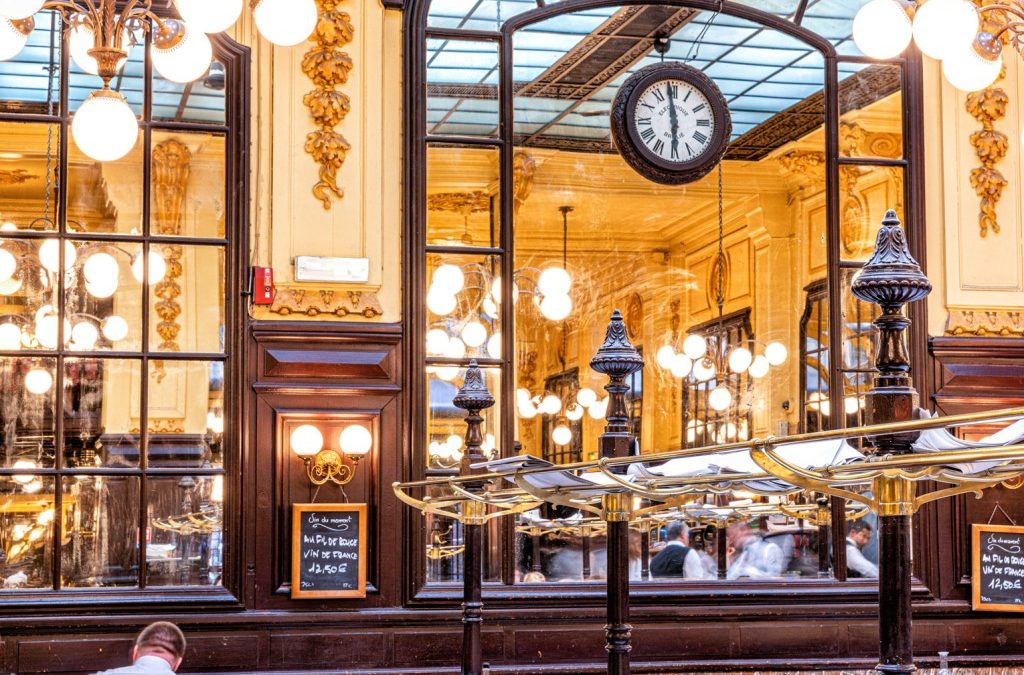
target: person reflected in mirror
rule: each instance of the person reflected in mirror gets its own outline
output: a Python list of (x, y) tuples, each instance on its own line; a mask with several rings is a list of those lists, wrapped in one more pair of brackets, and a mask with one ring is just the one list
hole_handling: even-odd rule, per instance
[(651, 559), (649, 569), (653, 578), (681, 578), (700, 579), (704, 577), (704, 570), (698, 552), (690, 548), (685, 525), (679, 521), (672, 521), (666, 528), (666, 546)]
[(848, 577), (878, 578), (878, 566), (863, 554), (863, 549), (870, 542), (872, 534), (872, 527), (863, 520), (857, 520), (849, 524), (846, 540), (846, 553), (848, 573)]
[(727, 531), (728, 544), (732, 551), (727, 574), (728, 579), (750, 578), (755, 579), (781, 576), (785, 565), (785, 560), (782, 550), (777, 544), (764, 540), (760, 534), (744, 522), (730, 526)]
[(131, 655), (133, 663), (129, 666), (103, 671), (96, 675), (165, 675), (175, 673), (182, 662), (186, 646), (186, 640), (181, 630), (173, 623), (162, 621), (148, 625), (137, 637)]

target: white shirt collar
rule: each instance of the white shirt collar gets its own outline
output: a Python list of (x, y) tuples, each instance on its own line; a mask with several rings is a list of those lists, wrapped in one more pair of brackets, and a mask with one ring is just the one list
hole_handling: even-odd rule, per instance
[(152, 655), (143, 655), (134, 661), (134, 665), (141, 666), (151, 669), (151, 672), (158, 673), (166, 672), (167, 673), (174, 673), (169, 663), (161, 657)]

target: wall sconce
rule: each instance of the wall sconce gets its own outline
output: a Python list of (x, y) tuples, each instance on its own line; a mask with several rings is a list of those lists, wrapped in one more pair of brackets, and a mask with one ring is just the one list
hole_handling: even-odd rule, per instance
[(354, 476), (359, 460), (368, 454), (373, 444), (372, 434), (367, 427), (357, 423), (346, 426), (340, 433), (338, 439), (339, 450), (324, 447), (324, 436), (318, 427), (312, 424), (303, 424), (294, 428), (290, 435), (290, 445), (293, 452), (304, 461), (309, 481), (318, 486), (330, 482), (342, 486), (351, 481)]

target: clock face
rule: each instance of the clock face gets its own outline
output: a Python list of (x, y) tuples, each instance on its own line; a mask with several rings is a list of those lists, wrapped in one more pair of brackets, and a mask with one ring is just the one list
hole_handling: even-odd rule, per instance
[(623, 158), (636, 172), (655, 182), (678, 185), (698, 180), (716, 167), (727, 149), (732, 127), (727, 104), (716, 84), (699, 69), (680, 63), (666, 62), (651, 65), (641, 69), (629, 77), (620, 88), (612, 107), (611, 120), (612, 139)]
[(636, 101), (633, 116), (633, 122), (641, 143), (641, 150), (661, 160), (673, 163), (686, 163), (699, 157), (710, 149), (715, 128), (715, 121), (708, 97), (691, 83), (680, 79), (667, 78), (654, 82), (641, 91)]

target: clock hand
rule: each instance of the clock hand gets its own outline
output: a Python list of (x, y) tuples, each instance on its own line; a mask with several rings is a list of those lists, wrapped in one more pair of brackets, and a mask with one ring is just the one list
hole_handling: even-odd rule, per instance
[(678, 155), (678, 115), (674, 103), (671, 84), (666, 83), (669, 105), (671, 132), (671, 140), (672, 156), (675, 157)]

